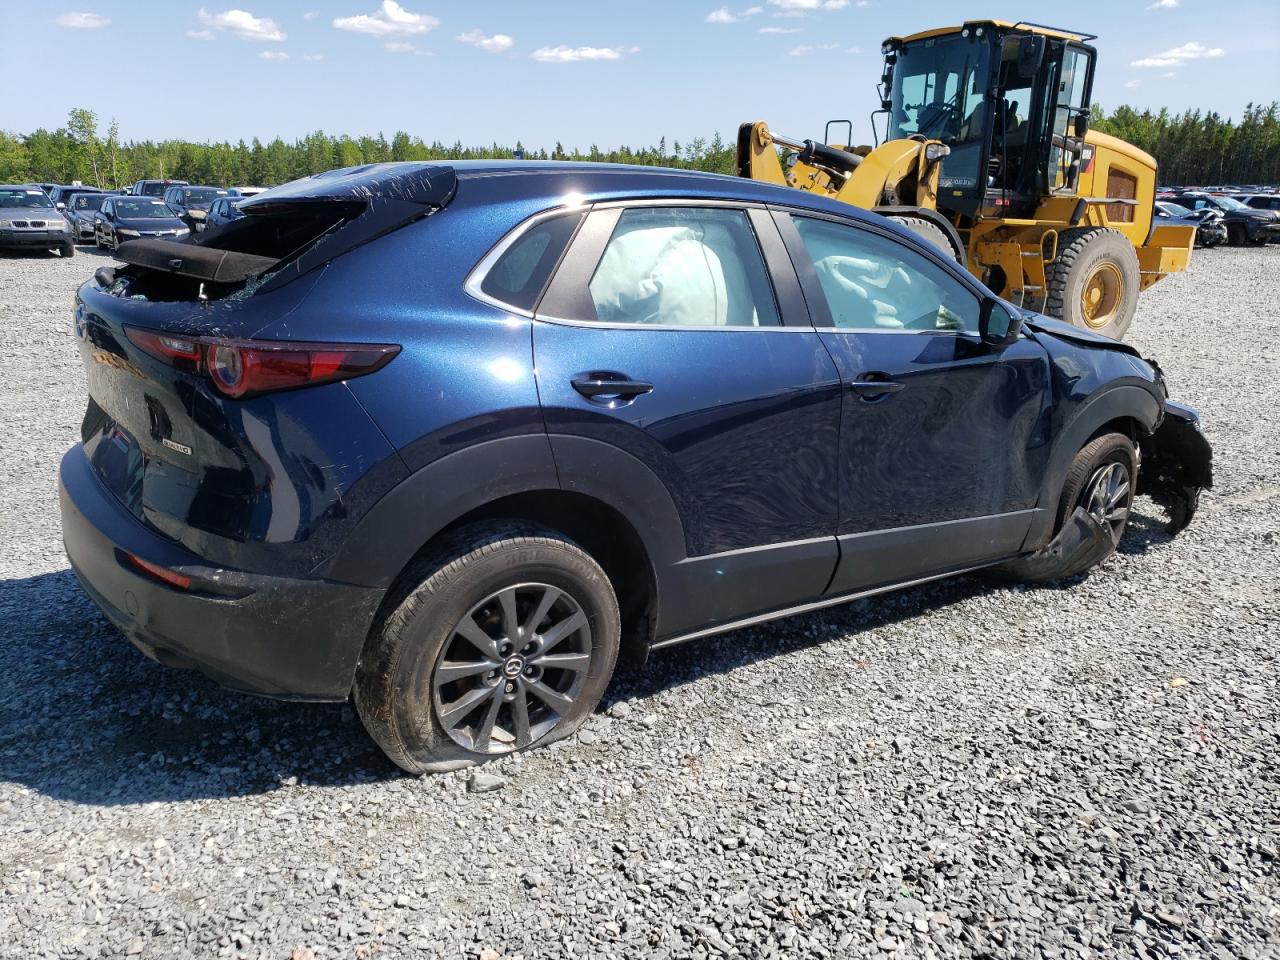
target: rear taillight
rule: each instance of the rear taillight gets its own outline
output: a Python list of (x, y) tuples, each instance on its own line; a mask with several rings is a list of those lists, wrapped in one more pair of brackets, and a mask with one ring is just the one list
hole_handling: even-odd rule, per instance
[(354, 378), (379, 370), (401, 350), (398, 345), (314, 343), (299, 343), (283, 341), (233, 340), (209, 337), (191, 337), (125, 326), (125, 332), (131, 342), (148, 354), (178, 369), (207, 375), (216, 389), (230, 397), (237, 398)]

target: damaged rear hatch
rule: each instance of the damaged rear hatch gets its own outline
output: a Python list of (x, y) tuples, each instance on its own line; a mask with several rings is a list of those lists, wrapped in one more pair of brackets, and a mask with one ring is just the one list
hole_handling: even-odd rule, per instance
[[(314, 449), (283, 460), (281, 438), (305, 436), (312, 447), (324, 443), (326, 418), (352, 415), (355, 401), (341, 381), (378, 369), (399, 351), (395, 344), (325, 343), (254, 339), (258, 332), (301, 309), (325, 265), (343, 253), (444, 208), (457, 184), (452, 169), (424, 164), (383, 164), (334, 171), (288, 184), (243, 202), (245, 217), (185, 241), (143, 239), (122, 244), (117, 255), (125, 265), (101, 270), (78, 290), (74, 326), (87, 373), (89, 402), (81, 429), (85, 452), (100, 480), (133, 515), (154, 530), (208, 557), (218, 554), (216, 539), (241, 542), (298, 538), (309, 518), (332, 508), (343, 491), (343, 469), (355, 477), (391, 450), (371, 422), (362, 449)], [(304, 405), (283, 391), (314, 386)]]

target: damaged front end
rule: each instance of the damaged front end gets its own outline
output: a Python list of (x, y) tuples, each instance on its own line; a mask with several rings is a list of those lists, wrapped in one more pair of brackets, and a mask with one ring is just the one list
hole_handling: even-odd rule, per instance
[(1158, 428), (1141, 442), (1142, 461), (1138, 479), (1137, 492), (1148, 496), (1162, 507), (1169, 517), (1169, 532), (1175, 535), (1184, 529), (1195, 515), (1201, 490), (1212, 487), (1212, 449), (1199, 427), (1199, 416), (1194, 409), (1166, 399), (1164, 406), (1164, 415)]

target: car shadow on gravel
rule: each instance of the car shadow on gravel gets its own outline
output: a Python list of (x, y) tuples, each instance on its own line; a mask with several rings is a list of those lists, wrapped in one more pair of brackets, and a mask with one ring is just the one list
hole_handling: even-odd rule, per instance
[(280, 702), (226, 691), (195, 672), (164, 668), (139, 653), (97, 610), (68, 569), (56, 573), (0, 581), (0, 619), (6, 634), (0, 657), (0, 780), (20, 783), (49, 797), (97, 806), (261, 794), (291, 782), (336, 787), (401, 777), (366, 735), (348, 705)]
[[(603, 709), (619, 701), (641, 701), (663, 690), (687, 684), (713, 673), (725, 673), (761, 660), (815, 646), (849, 634), (887, 626), (918, 616), (927, 616), (963, 600), (1011, 588), (1008, 584), (980, 575), (963, 575), (859, 600), (655, 652), (643, 666), (622, 667), (606, 694)], [(1133, 512), (1117, 552), (1127, 556), (1141, 555), (1172, 542), (1166, 520), (1152, 504), (1140, 504)], [(1084, 574), (1047, 584), (1012, 588), (1031, 590), (1072, 590), (1089, 576)], [(1152, 513), (1140, 512), (1150, 506)]]
[[(162, 667), (143, 656), (97, 611), (69, 570), (0, 582), (0, 620), (8, 629), (0, 655), (0, 780), (19, 783), (54, 799), (104, 806), (262, 794), (286, 785), (340, 786), (392, 780), (405, 776), (381, 754), (364, 732), (349, 705), (280, 702), (227, 691), (197, 673)], [(643, 667), (621, 667), (600, 709), (625, 700), (643, 710), (645, 699), (665, 690), (862, 631), (892, 625), (1004, 587), (975, 576), (961, 576), (774, 622), (655, 653)], [(1134, 555), (1170, 541), (1159, 518), (1136, 513), (1120, 551)], [(1035, 589), (1070, 588), (1078, 580)]]

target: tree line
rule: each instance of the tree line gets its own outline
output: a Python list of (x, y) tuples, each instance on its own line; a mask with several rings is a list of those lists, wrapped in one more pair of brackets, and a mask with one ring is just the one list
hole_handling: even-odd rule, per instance
[[(427, 142), (400, 130), (389, 141), (383, 136), (334, 136), (318, 131), (290, 143), (278, 137), (264, 144), (256, 137), (251, 142), (123, 141), (113, 118), (104, 131), (92, 110), (71, 109), (65, 126), (19, 134), (0, 130), (0, 182), (81, 182), (102, 187), (124, 186), (138, 179), (178, 179), (216, 185), (272, 185), (328, 169), (374, 162), (511, 158), (612, 162), (685, 168), (722, 173), (734, 171), (734, 145), (719, 135), (638, 148), (624, 146), (567, 151), (559, 142), (551, 149), (526, 150), (522, 143), (473, 146)], [(1280, 103), (1248, 106), (1239, 122), (1196, 110), (1176, 115), (1122, 106), (1110, 113), (1095, 106), (1092, 128), (1123, 138), (1155, 156), (1160, 165), (1160, 181), (1165, 184), (1280, 183)]]

